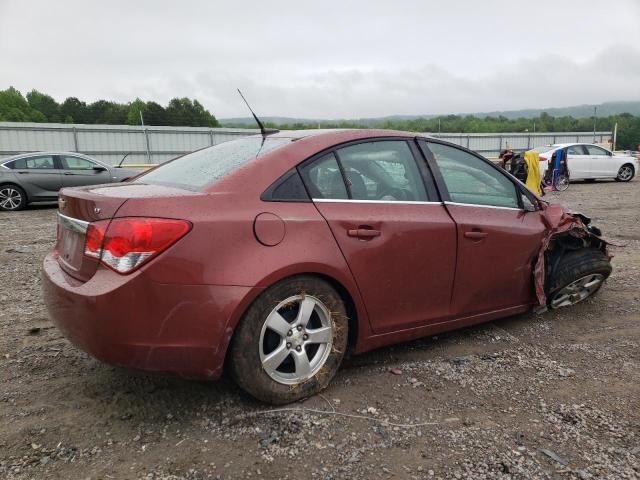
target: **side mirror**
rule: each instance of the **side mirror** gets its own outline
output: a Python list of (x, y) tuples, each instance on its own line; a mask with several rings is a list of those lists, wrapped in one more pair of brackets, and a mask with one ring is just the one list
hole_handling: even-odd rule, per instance
[(96, 165), (96, 166), (93, 167), (93, 170), (97, 173), (103, 172), (107, 170), (105, 167)]

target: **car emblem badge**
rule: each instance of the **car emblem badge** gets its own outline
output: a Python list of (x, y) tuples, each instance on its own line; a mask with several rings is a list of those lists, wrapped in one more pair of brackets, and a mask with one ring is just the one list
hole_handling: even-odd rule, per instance
[(101, 209), (97, 207), (94, 208), (94, 213), (97, 215), (101, 213)]
[(63, 210), (66, 206), (66, 201), (63, 197), (59, 197), (58, 200), (58, 204), (59, 210)]

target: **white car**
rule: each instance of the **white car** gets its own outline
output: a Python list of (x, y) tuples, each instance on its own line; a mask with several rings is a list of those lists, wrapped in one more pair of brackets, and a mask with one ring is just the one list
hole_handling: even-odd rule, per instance
[(624, 155), (614, 154), (610, 151), (599, 146), (585, 143), (568, 143), (566, 144), (557, 144), (538, 147), (533, 150), (540, 154), (540, 172), (543, 177), (552, 158), (553, 153), (560, 149), (566, 149), (567, 157), (567, 163), (571, 180), (591, 180), (608, 178), (624, 182), (630, 181), (634, 177), (640, 166), (638, 159), (630, 155)]

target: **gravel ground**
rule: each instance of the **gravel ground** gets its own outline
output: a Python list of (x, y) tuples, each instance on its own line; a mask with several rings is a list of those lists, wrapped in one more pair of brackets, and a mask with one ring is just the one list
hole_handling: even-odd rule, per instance
[(486, 478), (623, 479), (640, 478), (640, 316), (639, 311), (640, 181), (625, 183), (572, 184), (568, 191), (551, 198), (592, 216), (608, 237), (628, 243), (626, 248), (613, 248), (614, 273), (598, 296), (573, 308), (539, 315), (526, 314), (365, 354), (348, 360), (325, 393), (286, 408), (272, 409), (250, 399), (229, 382), (205, 383), (131, 373), (99, 363), (71, 346), (50, 323), (40, 295), (39, 265), (55, 236), (55, 207), (39, 207), (16, 213), (0, 213), (0, 264), (3, 279), (0, 294), (0, 479), (58, 478), (131, 479), (278, 478), (408, 478)]

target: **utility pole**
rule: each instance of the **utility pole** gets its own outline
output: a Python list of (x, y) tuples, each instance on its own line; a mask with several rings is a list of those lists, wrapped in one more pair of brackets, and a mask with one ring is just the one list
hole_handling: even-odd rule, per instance
[(596, 130), (597, 112), (597, 106), (594, 106), (594, 116), (593, 135), (593, 142), (596, 143)]

